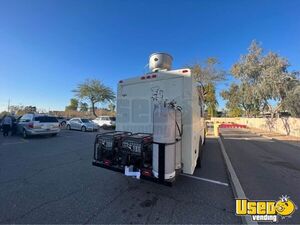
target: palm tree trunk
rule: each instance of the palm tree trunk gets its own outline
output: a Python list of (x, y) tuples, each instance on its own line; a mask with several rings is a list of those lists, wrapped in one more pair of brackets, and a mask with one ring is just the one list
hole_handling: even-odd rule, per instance
[(96, 103), (92, 102), (92, 107), (93, 115), (97, 118), (98, 117), (95, 111), (95, 104)]

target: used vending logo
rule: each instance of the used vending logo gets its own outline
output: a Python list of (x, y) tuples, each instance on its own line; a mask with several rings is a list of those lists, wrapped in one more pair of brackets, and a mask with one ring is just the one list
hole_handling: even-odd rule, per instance
[(250, 201), (247, 199), (236, 199), (236, 215), (240, 216), (244, 216), (248, 215), (252, 217), (252, 221), (263, 222), (278, 222), (278, 218), (281, 217), (281, 219), (283, 219), (287, 217), (291, 217), (297, 208), (297, 207), (293, 201), (287, 196), (281, 196), (278, 201), (271, 200), (263, 201)]

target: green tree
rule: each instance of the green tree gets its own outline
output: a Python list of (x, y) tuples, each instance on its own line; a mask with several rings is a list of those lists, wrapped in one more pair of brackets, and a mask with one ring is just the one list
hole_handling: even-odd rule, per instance
[(216, 89), (215, 87), (217, 82), (224, 81), (226, 73), (218, 67), (220, 65), (219, 61), (215, 58), (214, 57), (210, 57), (203, 63), (196, 63), (188, 67), (192, 70), (193, 77), (199, 84), (200, 91), (203, 95), (203, 96), (205, 107), (208, 112), (208, 116), (215, 116), (217, 111), (218, 101), (217, 103), (216, 93)]
[(115, 95), (111, 88), (106, 86), (99, 81), (100, 80), (92, 79), (93, 80), (88, 79), (83, 82), (83, 83), (79, 84), (75, 90), (73, 90), (77, 98), (90, 101), (93, 113), (96, 118), (98, 116), (97, 115), (95, 111), (95, 106), (97, 103), (110, 102), (114, 100), (115, 99)]
[[(240, 60), (232, 66), (231, 71), (233, 76), (241, 81), (239, 88), (240, 101), (245, 111), (247, 116), (252, 116), (257, 114), (262, 111), (269, 111), (272, 117), (285, 107), (287, 108), (291, 108), (291, 95), (288, 99), (288, 94), (294, 93), (293, 91), (299, 84), (298, 72), (288, 72), (289, 63), (288, 60), (272, 52), (264, 55), (263, 50), (258, 42), (252, 41), (247, 54), (241, 56)], [(273, 104), (274, 100), (277, 104)]]
[(228, 111), (228, 116), (231, 117), (238, 117), (242, 115), (243, 113), (241, 102), (241, 97), (239, 94), (239, 86), (235, 84), (231, 84), (229, 90), (224, 90), (219, 94), (221, 95), (223, 99), (227, 100), (226, 105), (226, 107)]
[(222, 98), (229, 101), (225, 104), (229, 111), (229, 114), (238, 116), (239, 115), (245, 114), (247, 117), (251, 117), (256, 116), (259, 114), (259, 105), (258, 100), (255, 96), (253, 87), (246, 83), (242, 83), (238, 85), (236, 84), (231, 84), (231, 85), (228, 91), (225, 91), (227, 90), (221, 92), (221, 96), (224, 97)]
[(71, 98), (70, 101), (70, 106), (69, 104), (66, 108), (66, 110), (70, 110), (77, 111), (79, 103), (79, 101), (75, 98)]
[[(290, 65), (287, 59), (280, 57), (277, 53), (270, 52), (264, 57), (262, 61), (263, 67), (259, 81), (257, 86), (260, 98), (263, 100), (264, 107), (269, 110), (273, 118), (278, 111), (283, 110), (284, 103), (289, 108), (294, 106), (288, 104), (289, 101), (286, 101), (289, 93), (293, 93), (295, 89), (299, 86), (299, 79), (297, 79), (298, 72), (289, 72), (288, 68)], [(275, 105), (271, 104), (272, 100), (278, 103)]]
[(288, 110), (291, 114), (292, 116), (296, 117), (300, 117), (300, 87), (299, 83), (298, 83), (295, 88), (288, 92), (286, 97), (284, 101), (282, 106), (284, 110)]
[(89, 108), (87, 103), (83, 102), (80, 102), (80, 111), (83, 112), (87, 112)]
[(204, 102), (206, 106), (208, 114), (209, 117), (213, 117), (216, 116), (217, 112), (217, 108), (218, 104), (216, 97), (216, 92), (215, 87), (213, 83), (208, 83), (208, 84), (204, 86), (205, 91), (206, 93), (204, 98)]
[(241, 117), (243, 114), (243, 110), (241, 108), (237, 107), (233, 108), (231, 108), (228, 112), (228, 116), (231, 117)]
[(115, 111), (116, 106), (112, 101), (108, 106), (109, 111)]

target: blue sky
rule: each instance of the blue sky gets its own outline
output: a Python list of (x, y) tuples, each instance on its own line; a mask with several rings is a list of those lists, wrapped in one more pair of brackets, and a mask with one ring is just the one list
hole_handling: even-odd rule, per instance
[[(158, 51), (164, 51), (170, 53), (174, 58), (173, 68), (177, 68), (211, 56), (218, 57), (222, 64), (222, 68), (227, 70), (239, 59), (240, 55), (245, 53), (252, 39), (260, 41), (266, 51), (272, 50), (288, 58), (292, 65), (292, 69), (300, 70), (300, 0), (245, 0), (241, 1), (203, 0), (160, 1), (132, 0), (81, 1), (75, 0), (38, 0), (34, 1), (22, 0), (0, 0), (0, 111), (7, 107), (7, 100), (11, 98), (11, 104), (35, 105), (39, 108), (63, 110), (73, 95), (71, 91), (78, 83), (83, 81), (87, 78), (97, 78), (115, 90), (117, 82), (121, 79), (145, 73), (144, 67), (147, 63), (149, 54)], [(218, 86), (218, 91), (227, 87), (229, 82)], [(224, 107), (224, 101), (219, 97), (220, 108)]]

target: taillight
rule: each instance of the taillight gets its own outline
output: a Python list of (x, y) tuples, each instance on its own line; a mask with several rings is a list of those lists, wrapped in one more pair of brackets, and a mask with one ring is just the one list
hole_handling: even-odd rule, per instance
[(29, 128), (33, 128), (34, 127), (33, 123), (29, 123), (28, 126)]
[(187, 70), (183, 70), (182, 73), (186, 73), (190, 71)]
[(141, 81), (142, 80), (148, 79), (155, 78), (158, 76), (155, 74), (151, 75), (149, 75), (140, 77)]
[(144, 176), (151, 177), (152, 175), (152, 174), (151, 170), (142, 170), (142, 175)]
[(110, 160), (104, 160), (104, 164), (107, 166), (110, 166), (111, 162)]

